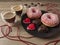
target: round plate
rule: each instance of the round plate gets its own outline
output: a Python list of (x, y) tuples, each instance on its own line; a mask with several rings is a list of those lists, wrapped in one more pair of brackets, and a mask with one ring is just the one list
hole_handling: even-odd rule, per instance
[[(38, 32), (37, 30), (39, 26), (36, 25), (36, 29), (33, 31), (27, 30), (27, 26), (30, 24), (27, 24), (23, 23), (23, 20), (26, 18), (28, 18), (26, 13), (22, 15), (21, 18), (21, 23), (24, 29), (29, 33), (34, 36), (42, 38), (47, 38), (55, 36), (55, 34), (57, 34), (60, 30), (60, 23), (58, 26), (54, 27), (47, 27), (49, 31), (47, 32)], [(46, 11), (42, 11), (42, 14), (47, 13)], [(31, 22), (32, 24), (32, 20), (31, 18)]]

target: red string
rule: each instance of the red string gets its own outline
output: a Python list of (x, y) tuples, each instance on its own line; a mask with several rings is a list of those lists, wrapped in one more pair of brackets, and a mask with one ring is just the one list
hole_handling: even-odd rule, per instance
[[(33, 38), (34, 36), (27, 37), (23, 36), (19, 36), (22, 38), (29, 39), (29, 38)], [(8, 35), (9, 37), (16, 38), (18, 36), (12, 36)], [(17, 27), (17, 31), (18, 29), (17, 33), (20, 32), (19, 27)]]
[[(60, 17), (59, 14), (60, 16), (59, 9), (54, 8), (58, 6), (57, 4), (47, 4), (46, 9), (47, 11), (51, 11), (53, 13), (57, 14), (60, 19)], [(50, 45), (48, 44), (54, 43), (54, 45), (58, 45), (56, 44), (60, 42), (60, 39), (57, 40), (51, 41), (45, 44), (46, 45)]]
[[(17, 36), (13, 36), (9, 35), (10, 33), (11, 31), (12, 33), (12, 27), (8, 25), (4, 25), (0, 26), (2, 34), (4, 35), (0, 37), (0, 38), (4, 38), (5, 37), (10, 40), (23, 42), (24, 43), (27, 45), (33, 44), (31, 45), (38, 45), (31, 42), (23, 40), (20, 38), (30, 39), (28, 38), (33, 38), (33, 36), (31, 37), (26, 37), (19, 35), (19, 31), (20, 33), (19, 28), (18, 26), (17, 29)], [(57, 6), (57, 5), (49, 3), (46, 4), (47, 10), (48, 10), (52, 8), (53, 7)], [(45, 44), (46, 45), (50, 45), (48, 44), (54, 43), (54, 45), (55, 45), (60, 42), (60, 38), (59, 40), (51, 41)], [(5, 30), (9, 32), (5, 34), (3, 30), (2, 31), (2, 27), (6, 26), (9, 28)], [(57, 13), (59, 11), (54, 11), (54, 13)], [(60, 14), (59, 12), (58, 14)], [(16, 38), (16, 39), (15, 40), (15, 38)]]
[[(11, 30), (10, 26), (6, 25), (2, 25), (1, 27), (0, 25), (0, 28), (4, 26), (8, 26), (9, 30), (9, 32), (5, 35), (1, 36), (0, 38), (5, 38), (3, 37), (8, 36), (11, 31)], [(1, 30), (2, 32), (2, 29)]]
[[(27, 45), (33, 44), (31, 45), (38, 45), (33, 43), (31, 42), (20, 39), (24, 36), (20, 37), (19, 32), (19, 27), (17, 27), (17, 36), (12, 36), (8, 35), (10, 34), (11, 31), (12, 33), (12, 27), (7, 25), (2, 25), (1, 27), (0, 25), (1, 31), (3, 35), (1, 38), (5, 37), (10, 40), (23, 42), (24, 43)], [(54, 45), (55, 45), (60, 42), (60, 40), (54, 40), (56, 41), (52, 41), (45, 44), (46, 45), (50, 45), (48, 44), (54, 43)], [(8, 33), (5, 34), (3, 30), (2, 31), (2, 27), (3, 27), (6, 26), (8, 27)], [(18, 39), (13, 39), (13, 38), (17, 38)], [(6, 28), (6, 30), (7, 30), (7, 29)], [(26, 37), (25, 36), (25, 38), (26, 38)], [(27, 36), (27, 38), (28, 38), (28, 37)]]
[(48, 44), (54, 43), (54, 45), (58, 45), (56, 44), (60, 42), (60, 39), (58, 40), (51, 41), (45, 44), (46, 45), (50, 45)]
[(58, 7), (58, 5), (54, 3), (47, 3), (45, 4), (47, 12), (49, 10), (51, 10), (51, 8), (55, 9), (53, 8)]
[[(30, 44), (34, 45), (38, 45), (31, 42), (20, 39), (22, 38), (27, 38), (25, 39), (34, 38), (32, 37), (28, 37), (20, 36), (19, 34), (20, 30), (19, 32), (19, 27), (17, 27), (17, 36), (12, 36), (8, 35), (10, 34), (11, 31), (12, 33), (12, 27), (7, 25), (2, 25), (1, 27), (0, 25), (1, 31), (3, 35), (1, 38), (5, 37), (10, 40), (19, 41), (25, 43), (26, 45), (30, 45)], [(2, 27), (3, 27), (6, 26), (8, 27), (8, 34), (6, 31), (6, 35), (2, 29)], [(7, 32), (7, 29), (6, 30)], [(16, 38), (18, 39), (15, 39)]]
[[(32, 42), (26, 41), (21, 39), (22, 37), (21, 38), (18, 32), (19, 32), (19, 27), (17, 27), (17, 36), (9, 36), (10, 32), (12, 32), (12, 27), (7, 25), (4, 25), (0, 26), (2, 34), (3, 34), (3, 37), (5, 37), (10, 40), (23, 42), (24, 43), (27, 45), (33, 44), (31, 45), (38, 45), (33, 43)], [(54, 45), (55, 45), (60, 42), (60, 40), (54, 40), (56, 41), (51, 41), (45, 44), (46, 45), (50, 45), (48, 44), (54, 43)], [(3, 30), (2, 31), (2, 27), (3, 27), (6, 26), (8, 27), (8, 33), (5, 34)], [(18, 39), (13, 39), (13, 38), (17, 38)], [(6, 28), (6, 30), (7, 30), (7, 29)]]

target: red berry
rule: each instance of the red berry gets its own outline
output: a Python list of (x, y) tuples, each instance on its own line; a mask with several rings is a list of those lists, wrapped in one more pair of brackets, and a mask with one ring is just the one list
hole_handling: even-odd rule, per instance
[(23, 20), (24, 24), (25, 22), (26, 24), (31, 22), (29, 18), (25, 18), (27, 19)]
[(27, 29), (30, 30), (35, 30), (35, 24), (32, 23), (28, 25)]

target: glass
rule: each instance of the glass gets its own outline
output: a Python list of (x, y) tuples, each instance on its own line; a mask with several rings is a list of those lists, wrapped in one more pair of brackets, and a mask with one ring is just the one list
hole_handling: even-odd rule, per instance
[(15, 14), (21, 16), (23, 7), (22, 5), (16, 5), (11, 7), (12, 12), (13, 12), (17, 13)]
[(15, 13), (10, 11), (6, 11), (6, 12), (1, 13), (1, 16), (4, 22), (12, 24), (15, 23), (16, 15)]

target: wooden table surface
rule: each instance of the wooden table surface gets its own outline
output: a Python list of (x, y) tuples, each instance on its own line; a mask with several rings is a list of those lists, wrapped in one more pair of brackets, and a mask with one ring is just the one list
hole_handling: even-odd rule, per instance
[[(30, 2), (27, 0), (25, 2), (22, 0), (22, 1), (9, 1), (7, 0), (7, 1), (2, 0), (0, 1), (0, 13), (4, 11), (9, 11), (11, 8), (12, 5), (19, 5), (20, 4), (26, 3), (28, 4), (31, 3), (32, 1)], [(31, 39), (24, 39), (24, 40), (30, 41), (30, 42), (36, 43), (37, 45), (44, 45), (46, 43), (52, 40), (55, 40), (55, 39), (60, 39), (60, 36), (57, 37), (52, 39), (41, 39), (41, 38), (37, 38), (37, 37)], [(18, 42), (18, 41), (13, 41), (6, 38), (2, 38), (0, 39), (0, 45), (26, 45), (23, 43), (22, 42)], [(22, 25), (20, 24), (20, 30), (21, 30), (20, 34), (24, 36), (31, 36), (23, 29)], [(1, 19), (1, 16), (0, 16), (0, 25), (4, 25), (5, 23), (3, 22), (3, 20)], [(53, 1), (52, 0), (49, 0), (52, 1), (52, 3), (58, 3), (60, 5), (59, 0), (56, 1), (56, 0)], [(11, 36), (12, 34), (16, 34), (16, 31), (18, 29), (14, 28), (14, 30), (13, 33), (12, 33)], [(48, 0), (43, 1), (41, 0), (41, 3), (46, 3), (46, 2), (50, 2)], [(2, 34), (0, 33), (0, 36), (2, 36)], [(37, 3), (38, 1), (34, 3)], [(60, 43), (57, 44), (60, 45)], [(34, 1), (33, 2), (34, 2)], [(18, 18), (18, 17), (17, 17)], [(23, 38), (22, 38), (23, 39)], [(51, 45), (52, 45), (52, 44)]]

